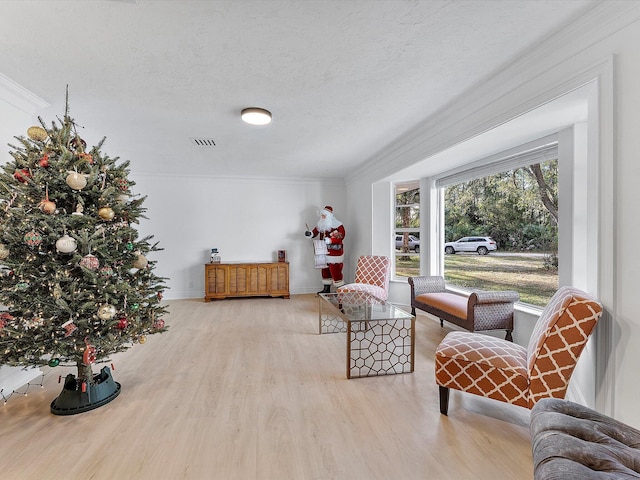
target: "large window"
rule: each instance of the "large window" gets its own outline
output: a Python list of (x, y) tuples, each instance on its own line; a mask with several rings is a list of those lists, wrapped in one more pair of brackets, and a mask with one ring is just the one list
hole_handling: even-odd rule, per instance
[(395, 185), (395, 224), (393, 244), (395, 249), (395, 275), (401, 277), (418, 276), (420, 268), (420, 193), (418, 181), (406, 183), (399, 183)]
[(444, 187), (444, 276), (447, 284), (467, 289), (503, 290), (514, 289), (520, 293), (522, 302), (544, 307), (558, 287), (558, 164), (557, 157), (544, 161)]

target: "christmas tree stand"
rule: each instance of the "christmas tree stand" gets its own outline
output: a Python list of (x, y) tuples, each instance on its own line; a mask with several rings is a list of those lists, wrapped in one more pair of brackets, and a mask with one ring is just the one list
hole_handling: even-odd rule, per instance
[(62, 392), (51, 404), (51, 413), (55, 415), (72, 415), (92, 410), (108, 403), (114, 399), (119, 395), (121, 389), (121, 385), (113, 380), (109, 368), (105, 366), (90, 382), (81, 382), (72, 374), (67, 375)]

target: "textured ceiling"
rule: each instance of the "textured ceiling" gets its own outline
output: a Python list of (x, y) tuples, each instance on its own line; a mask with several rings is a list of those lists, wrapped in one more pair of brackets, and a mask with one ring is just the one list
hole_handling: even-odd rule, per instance
[[(50, 1), (0, 1), (0, 72), (52, 105), (38, 113), (48, 122), (64, 112), (65, 87), (69, 84), (71, 115), (84, 129), (82, 134), (91, 146), (107, 135), (104, 152), (130, 160), (134, 171), (143, 172), (341, 178), (424, 119), (595, 4), (593, 0), (470, 0), (466, 1), (274, 0), (174, 1), (168, 0)], [(273, 112), (273, 123), (266, 127), (251, 127), (240, 122), (240, 109), (252, 106), (264, 107)], [(214, 138), (214, 148), (195, 147), (189, 137)]]

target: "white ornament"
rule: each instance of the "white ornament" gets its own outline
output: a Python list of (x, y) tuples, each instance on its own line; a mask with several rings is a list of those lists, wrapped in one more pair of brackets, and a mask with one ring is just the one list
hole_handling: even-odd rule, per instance
[(82, 190), (87, 184), (87, 178), (83, 175), (76, 172), (70, 172), (66, 178), (66, 183), (74, 190)]
[(60, 253), (70, 253), (76, 250), (77, 246), (76, 240), (66, 234), (59, 238), (56, 242), (56, 250)]
[(110, 320), (115, 316), (116, 312), (116, 310), (114, 306), (109, 304), (104, 304), (99, 307), (98, 312), (98, 317), (102, 320)]

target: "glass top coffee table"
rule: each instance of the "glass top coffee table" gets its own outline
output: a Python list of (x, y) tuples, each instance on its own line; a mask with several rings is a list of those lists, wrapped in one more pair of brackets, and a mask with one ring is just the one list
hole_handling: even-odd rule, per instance
[(415, 326), (415, 317), (396, 306), (363, 292), (325, 293), (319, 295), (319, 334), (346, 332), (346, 368), (347, 378), (405, 373), (414, 372)]

